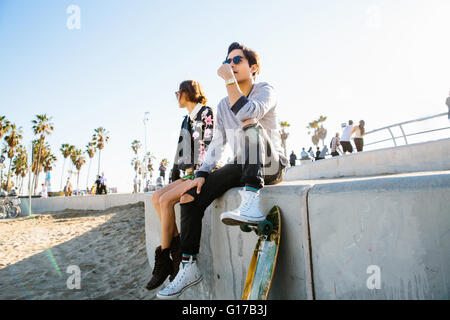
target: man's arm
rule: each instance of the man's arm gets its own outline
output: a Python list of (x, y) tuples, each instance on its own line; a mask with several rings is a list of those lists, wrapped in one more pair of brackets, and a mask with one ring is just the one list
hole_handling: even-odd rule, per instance
[(252, 93), (252, 98), (248, 98), (243, 95), (232, 105), (231, 109), (232, 111), (240, 121), (245, 121), (245, 120), (254, 118), (258, 120), (264, 117), (266, 113), (276, 106), (277, 101), (275, 93), (273, 87), (266, 83), (260, 87), (253, 89), (256, 90), (253, 95)]

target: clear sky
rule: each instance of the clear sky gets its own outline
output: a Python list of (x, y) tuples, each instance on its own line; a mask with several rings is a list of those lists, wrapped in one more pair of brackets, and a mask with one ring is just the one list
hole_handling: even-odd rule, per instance
[[(328, 116), (325, 126), (328, 130), (327, 142), (339, 130), (342, 122), (364, 119), (368, 130), (403, 121), (447, 111), (445, 100), (450, 90), (450, 0), (399, 0), (231, 1), (69, 0), (0, 0), (0, 113), (24, 129), (24, 141), (29, 149), (32, 138), (31, 121), (36, 114), (46, 113), (53, 118), (55, 130), (48, 140), (58, 160), (52, 174), (52, 188), (59, 188), (62, 169), (61, 143), (69, 143), (83, 149), (90, 140), (95, 128), (103, 125), (110, 133), (110, 141), (102, 152), (102, 167), (110, 187), (118, 187), (118, 192), (131, 192), (133, 176), (131, 142), (136, 138), (144, 144), (144, 112), (150, 112), (147, 141), (148, 148), (160, 161), (164, 156), (173, 161), (180, 125), (185, 111), (178, 109), (174, 94), (180, 82), (187, 79), (199, 80), (205, 87), (210, 106), (214, 108), (226, 93), (223, 80), (215, 73), (225, 57), (227, 46), (234, 41), (243, 42), (260, 54), (262, 67), (258, 81), (271, 82), (278, 94), (279, 119), (291, 123), (288, 152), (313, 145), (305, 127), (320, 115)], [(69, 29), (66, 24), (71, 15), (66, 9), (71, 5), (80, 7), (80, 29)], [(88, 162), (81, 171), (80, 187), (86, 184)], [(91, 186), (97, 169), (97, 155), (91, 168)]]

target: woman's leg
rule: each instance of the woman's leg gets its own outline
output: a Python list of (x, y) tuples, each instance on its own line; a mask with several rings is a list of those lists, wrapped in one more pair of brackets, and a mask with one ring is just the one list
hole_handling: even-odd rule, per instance
[(154, 192), (152, 196), (152, 202), (154, 206), (160, 220), (161, 220), (160, 197), (165, 193), (177, 187), (177, 185), (182, 184), (185, 182), (181, 179), (179, 179), (174, 182), (168, 185), (161, 189)]
[(172, 188), (159, 197), (159, 202), (161, 222), (161, 249), (163, 250), (170, 247), (172, 239), (179, 234), (176, 224), (174, 207), (176, 203), (180, 202), (180, 194), (184, 189), (191, 181), (187, 180), (177, 184)]

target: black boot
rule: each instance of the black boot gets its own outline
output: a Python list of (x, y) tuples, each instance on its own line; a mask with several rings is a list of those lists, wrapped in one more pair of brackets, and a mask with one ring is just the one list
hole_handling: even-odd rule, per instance
[(170, 251), (173, 263), (173, 271), (169, 279), (171, 282), (175, 278), (179, 270), (179, 267), (182, 260), (181, 243), (180, 239), (180, 235), (177, 235), (177, 236), (173, 238), (171, 242)]
[(156, 288), (162, 284), (166, 279), (169, 275), (173, 273), (173, 263), (170, 257), (170, 249), (168, 248), (161, 251), (161, 246), (158, 246), (155, 251), (155, 265), (152, 274), (153, 275), (151, 279), (148, 283), (146, 287), (148, 290), (152, 290)]

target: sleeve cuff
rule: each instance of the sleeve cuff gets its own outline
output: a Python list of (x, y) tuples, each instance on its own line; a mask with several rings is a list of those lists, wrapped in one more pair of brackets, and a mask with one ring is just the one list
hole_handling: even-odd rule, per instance
[(241, 96), (231, 108), (232, 112), (236, 115), (241, 109), (244, 105), (248, 103), (248, 99), (244, 95), (242, 96)]
[(207, 178), (209, 175), (209, 173), (205, 171), (198, 171), (196, 172), (195, 173), (195, 178), (201, 178), (199, 177)]

